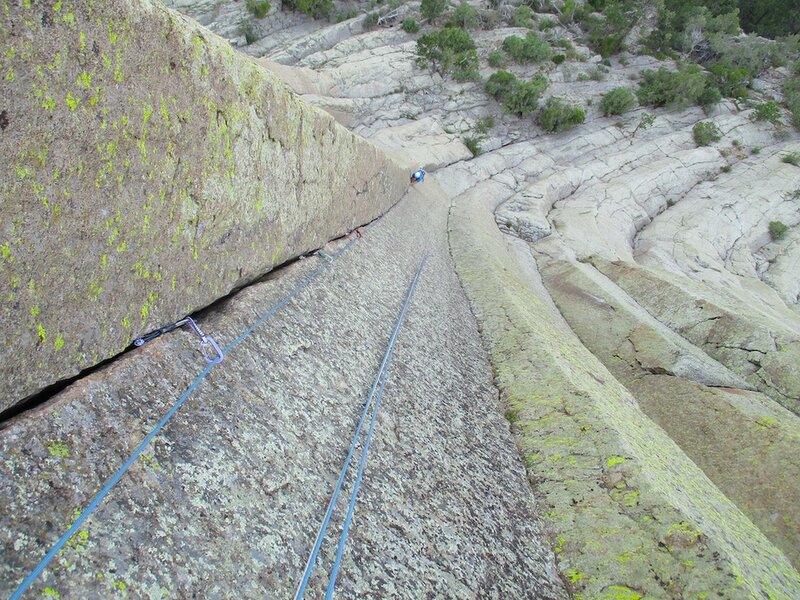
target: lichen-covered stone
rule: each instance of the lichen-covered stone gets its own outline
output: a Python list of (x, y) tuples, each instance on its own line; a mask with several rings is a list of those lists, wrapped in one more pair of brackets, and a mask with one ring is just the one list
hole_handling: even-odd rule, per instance
[(538, 261), (545, 284), (560, 312), (583, 343), (636, 398), (644, 413), (654, 420), (728, 497), (783, 551), (796, 567), (800, 564), (800, 458), (796, 450), (800, 437), (800, 418), (762, 394), (741, 389), (746, 383), (657, 321), (589, 264), (556, 262), (550, 263), (543, 257)]
[(382, 214), (401, 195), (408, 175), (372, 145), (351, 135), (324, 112), (300, 103), (273, 75), (197, 24), (151, 1), (105, 2), (80, 0), (47, 4), (27, 2), (6, 3), (0, 16), (1, 127), (0, 136), (0, 270), (0, 409), (119, 352), (138, 336), (208, 304), (283, 262)]
[[(283, 309), (252, 332), (208, 375), (25, 596), (36, 598), (48, 587), (64, 598), (268, 598), (292, 598), (408, 287), (425, 252), (431, 253), (399, 331), (337, 585), (335, 597), (564, 600), (568, 597), (555, 569), (553, 556), (509, 428), (499, 409), (491, 371), (474, 320), (453, 269), (446, 238), (447, 202), (430, 177), (380, 220)], [(6, 424), (0, 431), (0, 594), (7, 597), (204, 366), (192, 333), (179, 329), (125, 355), (61, 392), (53, 401)], [(323, 263), (321, 257), (295, 262), (203, 313), (201, 326), (225, 346)], [(323, 597), (356, 470), (352, 465), (305, 598)], [(337, 241), (324, 248), (329, 255), (344, 245)]]
[(627, 597), (688, 598), (718, 595), (731, 598), (793, 598), (800, 594), (800, 576), (787, 559), (639, 407), (632, 396), (553, 314), (553, 309), (535, 294), (505, 246), (486, 199), (497, 196), (490, 181), (473, 188), (455, 200), (450, 219), (450, 240), (457, 271), (481, 326), (495, 370), (495, 380), (508, 407), (508, 415), (517, 428), (531, 483), (546, 511), (555, 532), (554, 544), (560, 570), (576, 597), (602, 598), (625, 592)]

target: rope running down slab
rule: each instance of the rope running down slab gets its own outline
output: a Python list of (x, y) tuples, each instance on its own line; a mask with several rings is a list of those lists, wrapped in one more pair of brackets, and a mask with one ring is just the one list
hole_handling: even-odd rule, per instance
[[(10, 596), (9, 600), (18, 600), (48, 565), (59, 551), (78, 530), (84, 522), (97, 507), (163, 427), (180, 408), (188, 397), (199, 385), (218, 362), (211, 362), (204, 369), (144, 439), (125, 462), (107, 482), (69, 528), (59, 539), (39, 563), (22, 582), (14, 593)], [(343, 253), (350, 248), (357, 238), (353, 238), (344, 246), (326, 260), (300, 283), (224, 349), (225, 356), (238, 345), (257, 327), (262, 324), (288, 303), (326, 269)]]

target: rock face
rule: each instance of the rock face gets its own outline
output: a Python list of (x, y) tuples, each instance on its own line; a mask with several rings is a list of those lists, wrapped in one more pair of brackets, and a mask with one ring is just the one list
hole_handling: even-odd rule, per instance
[[(432, 252), (398, 335), (338, 584), (336, 596), (386, 598), (497, 598), (564, 599), (568, 597), (554, 567), (552, 553), (509, 428), (497, 407), (491, 372), (468, 305), (453, 270), (446, 237), (446, 196), (428, 182), (408, 195), (284, 309), (255, 330), (214, 369), (31, 589), (35, 592), (50, 588), (65, 598), (106, 598), (124, 588), (132, 597), (185, 598), (201, 590), (204, 597), (291, 598), (297, 585), (408, 285), (424, 253)], [(192, 334), (181, 331), (160, 337), (63, 391), (54, 401), (0, 430), (0, 563), (0, 595), (8, 595), (143, 436), (203, 368)], [(324, 261), (316, 256), (282, 269), (203, 314), (202, 326), (224, 344), (233, 340)], [(355, 467), (350, 471), (306, 598), (321, 598), (333, 559)], [(336, 242), (324, 250), (330, 254), (344, 244)]]
[[(264, 38), (244, 47), (307, 101), (392, 153), (402, 165), (429, 167), (429, 177), (354, 247), (342, 268), (297, 300), (308, 298), (231, 357), (175, 420), (40, 582), (73, 594), (86, 589), (101, 597), (119, 583), (154, 597), (208, 586), (212, 594), (290, 595), (339, 465), (336, 451), (356, 417), (352, 400), (368, 387), (389, 305), (403, 293), (395, 275), (409, 276), (423, 247), (435, 253), (408, 318), (408, 339), (401, 335), (383, 412), (342, 580), (347, 596), (416, 597), (735, 598), (800, 598), (800, 465), (798, 461), (798, 287), (797, 279), (800, 170), (780, 158), (797, 147), (798, 132), (755, 120), (748, 104), (723, 101), (711, 112), (641, 107), (611, 119), (600, 114), (602, 95), (619, 85), (634, 89), (643, 69), (675, 66), (652, 57), (626, 54), (604, 64), (584, 44), (576, 25), (551, 24), (541, 34), (566, 51), (562, 63), (504, 64), (521, 79), (542, 72), (551, 82), (544, 96), (559, 96), (585, 109), (586, 123), (562, 134), (546, 135), (531, 117), (508, 116), (477, 81), (457, 82), (415, 62), (415, 37), (396, 26), (363, 31), (360, 16), (329, 27), (287, 11), (257, 22)], [(12, 548), (4, 580), (19, 580), (77, 508), (160, 412), (149, 397), (187, 384), (192, 366), (184, 335), (172, 335), (77, 383), (48, 405), (0, 429), (4, 545)], [(203, 325), (224, 338), (238, 334), (284, 281), (290, 286), (312, 268), (300, 262), (209, 311)], [(473, 31), (484, 79), (495, 70), (486, 65), (508, 35), (526, 35), (525, 28), (509, 27), (509, 5), (490, 12), (476, 2), (487, 28)], [(230, 39), (245, 8), (242, 2), (173, 1)], [(723, 139), (698, 148), (691, 129), (700, 120), (714, 120)], [(774, 69), (754, 86), (756, 100), (780, 98), (780, 78)], [(497, 393), (527, 470), (527, 488), (497, 407)], [(766, 226), (775, 219), (790, 226), (785, 241), (769, 241)], [(457, 293), (449, 253), (478, 325)], [(401, 7), (401, 16), (419, 17), (414, 1)], [(492, 368), (494, 388), (478, 340), (478, 328)], [(166, 557), (148, 550), (158, 543), (171, 547)], [(316, 593), (322, 590), (321, 569), (312, 580)]]
[(0, 411), (61, 378), (66, 378), (126, 348), (134, 338), (204, 306), (279, 264), (377, 217), (399, 198), (407, 180), (404, 172), (370, 144), (350, 134), (325, 113), (301, 103), (268, 72), (195, 23), (153, 2), (82, 2), (47, 5), (14, 2), (0, 17), (2, 93), (0, 244), (2, 251), (0, 343)]
[(490, 217), (499, 197), (494, 182), (485, 182), (455, 199), (449, 223), (451, 246), (457, 270), (487, 337), (501, 397), (518, 432), (529, 475), (557, 538), (555, 549), (560, 570), (570, 583), (571, 593), (589, 598), (690, 598), (717, 595), (731, 598), (794, 597), (800, 589), (800, 577), (786, 558), (706, 476), (659, 426), (648, 420), (629, 391), (597, 361), (538, 295)]

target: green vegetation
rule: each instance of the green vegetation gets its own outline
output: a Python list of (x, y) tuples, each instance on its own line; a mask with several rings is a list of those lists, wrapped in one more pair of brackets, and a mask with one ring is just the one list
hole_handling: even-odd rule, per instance
[(283, 5), (284, 8), (298, 11), (311, 16), (316, 19), (329, 19), (334, 7), (332, 0), (284, 0)]
[(69, 449), (67, 445), (59, 441), (49, 443), (47, 447), (50, 455), (57, 458), (67, 458), (69, 455)]
[(404, 31), (411, 34), (419, 32), (419, 26), (415, 19), (411, 17), (404, 19), (402, 23), (402, 27)]
[(488, 65), (497, 68), (502, 66), (504, 62), (505, 54), (498, 50), (497, 50), (490, 53), (487, 58)]
[(477, 10), (462, 0), (462, 1), (450, 17), (449, 24), (464, 29), (473, 29), (477, 28), (479, 21), (479, 16)]
[(540, 126), (547, 131), (552, 133), (565, 131), (571, 129), (584, 122), (585, 114), (583, 110), (577, 107), (568, 104), (560, 98), (556, 97), (549, 98), (540, 112), (537, 120)]
[(708, 85), (707, 78), (698, 65), (681, 65), (677, 71), (670, 71), (662, 67), (658, 71), (646, 70), (642, 71), (642, 78), (637, 93), (640, 103), (644, 105), (686, 107), (692, 104), (699, 104), (705, 107), (709, 107), (719, 101), (719, 91), (712, 85)]
[(634, 93), (626, 87), (617, 87), (607, 93), (603, 98), (600, 105), (601, 111), (605, 116), (616, 115), (620, 115), (629, 111), (636, 106), (637, 102)]
[(739, 0), (738, 5), (742, 28), (749, 33), (755, 33), (772, 38), (794, 34), (800, 32), (800, 4), (795, 0)]
[(421, 14), (427, 21), (433, 21), (443, 14), (447, 7), (447, 0), (421, 0), (420, 10)]
[(779, 105), (775, 102), (769, 101), (756, 105), (752, 120), (759, 121), (767, 121), (775, 125), (779, 124), (781, 114)]
[(699, 122), (694, 125), (692, 131), (694, 140), (698, 146), (706, 146), (721, 139), (721, 132), (714, 122), (709, 121), (707, 122)]
[(782, 162), (796, 166), (800, 166), (800, 152), (791, 152), (782, 156)]
[(240, 23), (239, 28), (239, 33), (245, 37), (246, 42), (248, 45), (253, 43), (260, 39), (260, 32), (256, 23), (250, 18), (248, 18)]
[(376, 27), (379, 19), (379, 14), (376, 12), (371, 12), (366, 15), (362, 21), (362, 30), (368, 30)]
[(786, 81), (783, 87), (784, 96), (784, 100), (787, 107), (792, 114), (793, 122), (796, 127), (800, 128), (800, 76), (797, 76)]
[(520, 27), (529, 28), (532, 26), (534, 17), (533, 12), (530, 7), (522, 3), (521, 5), (517, 6), (512, 15), (510, 24), (515, 27)]
[(517, 36), (508, 36), (503, 42), (502, 47), (514, 61), (521, 64), (528, 63), (539, 63), (550, 59), (552, 55), (552, 49), (549, 44), (534, 32), (529, 32), (524, 39)]
[(780, 221), (771, 221), (769, 224), (769, 230), (770, 236), (773, 241), (778, 241), (783, 240), (789, 228), (789, 227)]
[(485, 91), (496, 100), (500, 101), (511, 92), (518, 81), (515, 75), (507, 71), (501, 70), (494, 73), (490, 76), (485, 85)]
[(462, 139), (464, 144), (470, 151), (474, 157), (479, 156), (482, 152), (480, 145), (483, 138), (480, 136), (464, 136)]
[(535, 75), (528, 81), (517, 81), (509, 93), (504, 97), (503, 102), (504, 107), (508, 112), (522, 116), (529, 114), (535, 110), (538, 106), (539, 99), (550, 83), (545, 76), (539, 73)]
[(475, 125), (475, 129), (479, 134), (484, 135), (493, 127), (494, 127), (495, 121), (493, 116), (489, 115), (489, 116), (482, 117), (477, 120)]
[(341, 11), (337, 13), (336, 18), (336, 22), (338, 23), (354, 18), (359, 14), (357, 9), (352, 8), (346, 11)]
[(709, 43), (709, 38), (722, 34), (732, 35), (738, 33), (739, 25), (734, 9), (731, 2), (712, 0), (664, 0), (659, 12), (658, 26), (654, 28), (648, 41), (648, 46), (655, 51), (670, 54), (674, 51), (697, 54), (704, 51)]
[(521, 116), (529, 114), (537, 109), (539, 100), (549, 84), (547, 78), (540, 72), (527, 81), (520, 81), (512, 73), (505, 71), (499, 71), (492, 74), (484, 86), (487, 93), (502, 103), (507, 112)]
[(258, 19), (262, 19), (266, 16), (272, 6), (268, 0), (246, 0), (246, 7), (249, 13)]
[(462, 29), (453, 27), (447, 27), (438, 31), (420, 36), (416, 42), (417, 62), (420, 66), (429, 66), (442, 75), (451, 74), (457, 81), (465, 81), (478, 79), (478, 60), (475, 43), (467, 32)]
[[(642, 16), (643, 0), (589, 0), (586, 5), (575, 11), (575, 17), (581, 24), (587, 35), (587, 40), (591, 48), (605, 57), (615, 54), (624, 49), (623, 41), (632, 28), (638, 24)], [(603, 16), (597, 16), (598, 11)]]

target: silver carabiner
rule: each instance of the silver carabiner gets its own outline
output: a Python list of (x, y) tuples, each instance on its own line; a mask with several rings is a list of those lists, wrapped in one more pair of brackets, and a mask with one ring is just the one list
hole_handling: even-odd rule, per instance
[[(186, 321), (194, 332), (200, 339), (201, 352), (204, 358), (208, 363), (213, 364), (221, 362), (224, 357), (224, 353), (212, 337), (205, 334), (191, 317), (186, 317)], [(209, 356), (209, 347), (213, 349), (217, 356)]]

